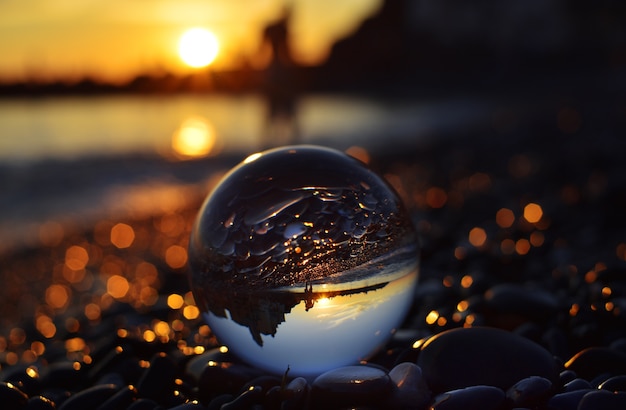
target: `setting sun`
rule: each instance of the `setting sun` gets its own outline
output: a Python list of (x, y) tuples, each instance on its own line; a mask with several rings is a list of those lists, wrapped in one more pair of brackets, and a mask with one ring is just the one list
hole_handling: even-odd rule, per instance
[(192, 28), (185, 31), (180, 38), (178, 45), (178, 53), (181, 59), (189, 66), (196, 68), (204, 67), (209, 65), (216, 59), (219, 49), (219, 44), (215, 35), (207, 29), (201, 28)]

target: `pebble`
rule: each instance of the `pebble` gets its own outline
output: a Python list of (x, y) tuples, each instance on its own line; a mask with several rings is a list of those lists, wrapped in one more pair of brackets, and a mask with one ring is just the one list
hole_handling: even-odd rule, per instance
[(459, 328), (442, 332), (427, 340), (421, 348), (417, 363), (422, 369), (426, 382), (433, 392), (438, 393), (478, 385), (494, 386), (506, 390), (522, 379), (531, 376), (540, 376), (556, 384), (559, 378), (559, 373), (556, 363), (550, 353), (536, 343), (507, 331), (493, 328)]
[(425, 382), (421, 368), (413, 363), (406, 362), (397, 365), (389, 372), (389, 376), (395, 387), (387, 403), (390, 408), (422, 409), (430, 401), (432, 393)]
[(595, 391), (595, 389), (585, 389), (581, 390), (576, 390), (574, 391), (556, 394), (549, 399), (547, 404), (547, 408), (551, 410), (577, 410), (579, 403), (582, 399), (587, 393)]
[(114, 410), (128, 408), (136, 398), (137, 394), (137, 390), (132, 385), (122, 388), (98, 407), (97, 406), (97, 410)]
[(94, 409), (114, 395), (118, 391), (118, 387), (114, 385), (96, 385), (82, 390), (68, 398), (59, 408), (59, 410), (77, 410)]
[(487, 386), (478, 385), (450, 391), (437, 395), (429, 408), (431, 410), (498, 410), (503, 406), (505, 399), (505, 393), (499, 388), (492, 386)]
[(28, 400), (28, 396), (26, 394), (10, 383), (4, 382), (0, 382), (0, 402), (4, 408), (8, 410), (13, 409), (20, 409), (26, 404)]
[(596, 390), (583, 396), (578, 406), (578, 410), (622, 410), (626, 409), (626, 393), (613, 393), (603, 390)]
[(247, 383), (255, 378), (264, 375), (261, 371), (243, 364), (235, 363), (220, 363), (213, 362), (206, 364), (198, 382), (198, 399), (203, 402), (209, 402), (215, 397), (224, 394), (238, 395), (243, 387)]
[(565, 363), (565, 368), (572, 370), (581, 377), (587, 380), (591, 380), (598, 376), (606, 373), (611, 375), (626, 374), (626, 354), (616, 350), (605, 347), (589, 347), (579, 352)]
[(345, 366), (328, 371), (318, 376), (312, 383), (312, 399), (317, 407), (326, 407), (371, 406), (379, 406), (391, 392), (394, 386), (393, 382), (387, 373), (379, 368), (364, 365), (362, 366)]
[(600, 389), (609, 391), (614, 392), (626, 392), (626, 375), (617, 375), (619, 376), (614, 376), (608, 379), (601, 383), (598, 387)]
[(42, 396), (34, 396), (29, 399), (25, 407), (23, 407), (23, 410), (55, 410), (56, 408), (54, 402), (49, 399)]
[(518, 315), (527, 319), (537, 320), (542, 322), (551, 318), (553, 314), (557, 312), (559, 305), (558, 301), (553, 294), (540, 288), (529, 288), (515, 284), (506, 283), (496, 285), (492, 287), (485, 292), (485, 307), (492, 312), (497, 312), (498, 315)]
[(244, 410), (249, 409), (256, 404), (260, 404), (263, 397), (263, 389), (258, 386), (253, 386), (246, 390), (233, 400), (230, 402), (223, 404), (220, 409), (223, 410)]
[(176, 376), (176, 369), (170, 358), (164, 353), (158, 353), (150, 362), (150, 367), (145, 370), (137, 385), (137, 396), (143, 398), (151, 399), (158, 403), (165, 403), (175, 389), (174, 380)]
[(591, 389), (593, 388), (592, 384), (588, 381), (584, 379), (580, 378), (574, 378), (576, 379), (570, 381), (564, 385), (562, 391), (565, 392), (569, 392), (579, 390), (586, 390)]
[(296, 377), (288, 383), (281, 395), (282, 397), (281, 410), (295, 410), (304, 408), (311, 389), (309, 384), (305, 378), (301, 377)]
[(506, 397), (515, 407), (536, 407), (548, 400), (552, 393), (553, 387), (553, 383), (549, 380), (545, 378), (537, 376), (532, 376), (521, 380), (511, 387), (506, 392)]

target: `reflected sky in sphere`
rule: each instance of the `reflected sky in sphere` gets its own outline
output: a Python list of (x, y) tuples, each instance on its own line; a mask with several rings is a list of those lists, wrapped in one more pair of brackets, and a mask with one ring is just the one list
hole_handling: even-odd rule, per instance
[(289, 367), (293, 374), (311, 376), (340, 365), (355, 363), (371, 356), (386, 342), (403, 319), (411, 304), (418, 273), (418, 250), (416, 234), (411, 221), (399, 198), (386, 182), (360, 162), (338, 151), (314, 146), (297, 146), (277, 149), (253, 155), (226, 175), (203, 204), (191, 235), (189, 250), (190, 279), (195, 298), (213, 332), (234, 353), (251, 364), (280, 375)]

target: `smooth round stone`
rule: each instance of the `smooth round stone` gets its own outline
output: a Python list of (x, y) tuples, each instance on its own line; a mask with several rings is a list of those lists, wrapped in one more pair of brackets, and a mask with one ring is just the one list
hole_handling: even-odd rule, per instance
[(393, 391), (387, 404), (393, 408), (422, 408), (429, 402), (432, 394), (425, 381), (420, 367), (413, 363), (405, 362), (397, 365), (389, 372), (389, 376), (396, 387)]
[(244, 385), (254, 379), (264, 374), (261, 371), (243, 364), (233, 363), (215, 363), (213, 362), (206, 365), (198, 383), (199, 393), (199, 399), (204, 402), (208, 402), (215, 397), (224, 394), (238, 395)]
[(626, 409), (626, 393), (613, 393), (603, 390), (598, 390), (584, 395), (579, 404), (577, 410), (622, 410)]
[(306, 403), (307, 397), (311, 389), (309, 384), (305, 378), (301, 377), (297, 377), (289, 382), (282, 393), (283, 399), (281, 405), (281, 410), (295, 410), (304, 408)]
[(562, 391), (565, 392), (569, 392), (579, 390), (585, 390), (592, 389), (593, 387), (590, 382), (584, 379), (580, 378), (575, 378), (577, 379), (572, 380), (564, 385)]
[(557, 394), (553, 396), (548, 400), (547, 407), (548, 409), (569, 410), (577, 410), (579, 404), (582, 399), (587, 393), (595, 391), (595, 389), (586, 389), (584, 390), (577, 390), (575, 391)]
[(164, 353), (160, 353), (153, 358), (150, 362), (150, 367), (146, 369), (139, 381), (137, 387), (137, 393), (138, 397), (150, 399), (159, 403), (164, 402), (173, 391), (175, 387), (174, 382), (176, 375), (176, 369), (170, 358)]
[(238, 361), (230, 352), (230, 350), (225, 350), (218, 348), (208, 350), (204, 353), (193, 358), (187, 363), (185, 370), (186, 374), (192, 376), (195, 381), (199, 381), (205, 369), (209, 363), (220, 363)]
[(577, 373), (580, 377), (590, 381), (595, 377), (606, 373), (612, 375), (626, 374), (626, 354), (619, 351), (604, 347), (590, 347), (579, 352), (565, 363), (565, 368), (572, 370)]
[(3, 408), (12, 409), (20, 409), (26, 404), (28, 400), (28, 396), (26, 394), (10, 383), (0, 382), (0, 404), (2, 404)]
[(57, 408), (54, 402), (51, 400), (42, 396), (36, 396), (30, 398), (27, 403), (23, 410), (54, 410)]
[(522, 379), (533, 376), (543, 377), (555, 384), (559, 379), (559, 371), (551, 354), (538, 344), (510, 332), (493, 328), (459, 328), (442, 332), (432, 337), (422, 345), (417, 364), (421, 367), (428, 386), (436, 393), (477, 385), (493, 386), (506, 390)]
[(94, 409), (114, 395), (118, 391), (118, 387), (114, 385), (96, 385), (98, 386), (93, 386), (76, 393), (64, 402), (59, 408), (59, 410), (75, 410)]
[(240, 410), (252, 408), (252, 406), (256, 404), (260, 404), (263, 397), (263, 389), (258, 386), (253, 386), (247, 390), (242, 393), (232, 401), (221, 406), (221, 410)]
[(485, 292), (485, 303), (487, 308), (499, 313), (514, 314), (534, 319), (544, 319), (548, 318), (558, 310), (559, 304), (554, 295), (540, 288), (529, 288), (514, 284), (499, 284), (491, 288)]
[(449, 391), (436, 396), (429, 409), (432, 410), (497, 410), (503, 407), (505, 399), (505, 393), (499, 388), (492, 386), (478, 386), (478, 385), (461, 389)]
[(116, 393), (100, 405), (96, 410), (115, 410), (119, 409), (126, 408), (131, 405), (136, 398), (136, 389), (132, 386), (126, 386), (122, 388)]
[(608, 379), (601, 383), (598, 387), (600, 389), (609, 391), (614, 392), (626, 392), (626, 375), (617, 375), (619, 376), (614, 376)]
[(381, 404), (391, 392), (394, 386), (393, 382), (386, 372), (378, 368), (367, 366), (345, 366), (325, 372), (316, 378), (312, 384), (312, 400), (319, 406), (350, 406), (371, 405), (375, 406)]
[(521, 407), (534, 407), (546, 401), (552, 393), (553, 385), (551, 381), (545, 378), (537, 376), (532, 376), (521, 380), (506, 391), (506, 397), (514, 406)]

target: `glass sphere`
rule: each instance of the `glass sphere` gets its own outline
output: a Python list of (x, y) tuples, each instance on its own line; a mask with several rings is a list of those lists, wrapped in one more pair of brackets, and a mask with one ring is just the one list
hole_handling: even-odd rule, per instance
[(418, 250), (417, 237), (409, 216), (395, 192), (385, 181), (360, 162), (339, 151), (313, 146), (295, 146), (276, 149), (252, 155), (226, 175), (204, 202), (192, 231), (189, 249), (190, 281), (195, 299), (207, 323), (219, 340), (240, 358), (255, 366), (276, 374), (283, 374), (289, 366), (291, 375), (313, 376), (333, 368), (366, 360), (383, 347), (403, 319), (411, 305), (418, 276)]

